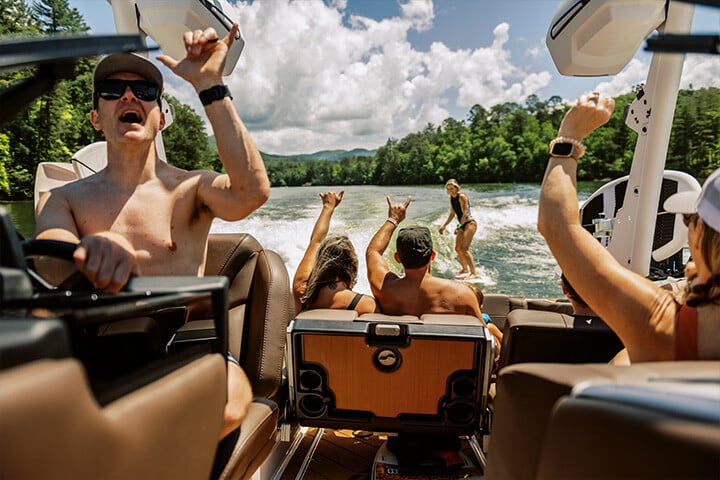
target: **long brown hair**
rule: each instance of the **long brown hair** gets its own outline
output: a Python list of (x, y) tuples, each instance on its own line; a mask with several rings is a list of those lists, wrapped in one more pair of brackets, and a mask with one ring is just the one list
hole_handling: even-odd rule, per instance
[[(704, 262), (711, 274), (710, 278), (706, 283), (692, 286), (693, 281), (697, 276), (697, 270), (694, 262), (688, 262), (686, 268), (687, 288), (682, 296), (681, 301), (691, 306), (695, 306), (708, 303), (720, 303), (720, 233), (713, 229), (703, 222), (703, 229), (699, 240), (700, 246), (700, 253)], [(695, 227), (698, 220), (703, 220), (696, 214), (690, 220)]]
[(357, 279), (358, 265), (358, 259), (354, 248), (347, 235), (329, 234), (323, 240), (319, 248), (315, 265), (309, 276), (305, 291), (300, 300), (304, 305), (315, 301), (322, 287), (337, 280), (345, 282), (350, 290), (354, 287)]

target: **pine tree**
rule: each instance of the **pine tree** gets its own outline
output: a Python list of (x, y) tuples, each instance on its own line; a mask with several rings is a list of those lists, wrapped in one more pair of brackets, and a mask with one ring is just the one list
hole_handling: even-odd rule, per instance
[(33, 18), (40, 23), (43, 33), (50, 34), (74, 34), (85, 33), (89, 31), (89, 27), (86, 25), (82, 16), (76, 8), (70, 8), (68, 0), (44, 0), (40, 1), (34, 1), (31, 8)]

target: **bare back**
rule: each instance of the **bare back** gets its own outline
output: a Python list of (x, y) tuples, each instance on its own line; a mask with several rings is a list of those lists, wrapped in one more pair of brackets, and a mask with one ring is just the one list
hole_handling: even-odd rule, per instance
[[(334, 284), (324, 286), (320, 289), (314, 302), (307, 304), (305, 309), (315, 309), (319, 308), (336, 309), (347, 309), (358, 293), (346, 288), (341, 284)], [(377, 311), (376, 303), (373, 297), (368, 295), (363, 295), (353, 309), (360, 314), (367, 313), (373, 313)], [(296, 312), (302, 311), (302, 305), (298, 302), (296, 305)]]
[(377, 298), (383, 313), (391, 315), (399, 315), (406, 314), (420, 316), (427, 313), (442, 314), (459, 314), (472, 315), (482, 319), (481, 312), (477, 300), (471, 291), (462, 283), (452, 280), (437, 278), (431, 275), (399, 277), (393, 273), (387, 273), (381, 292), (374, 292)]
[(73, 220), (78, 239), (104, 231), (110, 231), (123, 236), (138, 250), (146, 250), (151, 258), (141, 261), (140, 266), (143, 275), (202, 275), (204, 267), (207, 237), (213, 217), (197, 200), (197, 189), (203, 175), (215, 175), (210, 172), (189, 172), (158, 161), (155, 176), (131, 188), (126, 188), (118, 182), (112, 182), (107, 169), (52, 191), (42, 207), (43, 213), (38, 220), (37, 232), (54, 228), (69, 229), (68, 220)]

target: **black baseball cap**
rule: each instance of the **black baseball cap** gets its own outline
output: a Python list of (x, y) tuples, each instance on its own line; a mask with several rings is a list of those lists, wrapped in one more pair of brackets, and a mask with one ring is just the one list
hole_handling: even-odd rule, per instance
[(399, 230), (396, 242), (396, 251), (400, 260), (404, 267), (412, 269), (422, 267), (428, 264), (433, 251), (433, 244), (430, 231), (427, 227), (421, 226), (413, 226)]

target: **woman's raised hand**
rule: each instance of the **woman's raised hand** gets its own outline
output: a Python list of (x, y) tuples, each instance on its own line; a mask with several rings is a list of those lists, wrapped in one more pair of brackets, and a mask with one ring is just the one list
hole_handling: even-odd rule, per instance
[(341, 202), (344, 195), (344, 189), (337, 193), (333, 192), (325, 192), (318, 194), (322, 200), (324, 206), (328, 206), (333, 208), (333, 209), (337, 207)]

